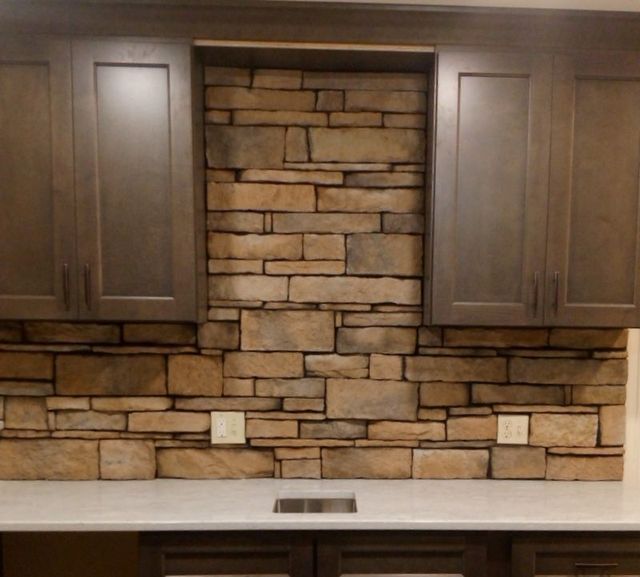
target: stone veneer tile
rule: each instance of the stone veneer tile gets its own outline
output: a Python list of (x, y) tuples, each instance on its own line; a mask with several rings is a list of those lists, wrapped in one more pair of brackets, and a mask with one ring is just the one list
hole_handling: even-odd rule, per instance
[(274, 459), (273, 452), (269, 450), (237, 449), (157, 449), (158, 478), (216, 479), (226, 478), (231, 479), (272, 477), (274, 472)]
[(414, 451), (413, 464), (413, 477), (423, 479), (480, 479), (488, 477), (489, 452), (485, 450), (453, 449), (423, 449)]
[(515, 447), (501, 446), (491, 448), (491, 477), (497, 479), (544, 479), (546, 471), (546, 454), (544, 448), (521, 446)]
[(322, 450), (322, 472), (324, 478), (360, 478), (383, 479), (402, 479), (411, 477), (411, 464), (412, 458), (411, 449), (397, 448), (327, 448)]
[(156, 459), (154, 443), (150, 441), (140, 440), (102, 440), (100, 444), (100, 475), (101, 479), (116, 480), (143, 479), (154, 479), (156, 474)]

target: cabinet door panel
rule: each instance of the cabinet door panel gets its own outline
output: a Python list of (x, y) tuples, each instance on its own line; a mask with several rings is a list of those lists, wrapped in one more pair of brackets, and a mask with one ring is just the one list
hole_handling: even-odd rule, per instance
[(548, 152), (549, 143), (551, 58), (543, 55), (453, 52), (439, 54), (438, 76), (434, 221), (433, 320), (436, 324), (466, 324), (509, 325), (540, 324), (543, 319), (540, 286), (544, 270), (546, 225)]
[(75, 230), (72, 165), (70, 48), (68, 42), (33, 39), (21, 41), (0, 39), (0, 318), (67, 318), (76, 315), (71, 283), (75, 268), (74, 241)]
[(554, 210), (550, 212), (549, 271), (554, 282), (548, 287), (550, 302), (547, 319), (550, 324), (581, 326), (638, 326), (640, 297), (639, 237), (640, 159), (640, 56), (581, 56), (558, 57), (555, 65), (551, 181), (551, 202)]
[(76, 181), (79, 211), (79, 260), (85, 299), (80, 311), (84, 318), (162, 320), (195, 320), (195, 231), (190, 78), (190, 48), (184, 45), (102, 42), (76, 42), (74, 46), (74, 102), (76, 146)]

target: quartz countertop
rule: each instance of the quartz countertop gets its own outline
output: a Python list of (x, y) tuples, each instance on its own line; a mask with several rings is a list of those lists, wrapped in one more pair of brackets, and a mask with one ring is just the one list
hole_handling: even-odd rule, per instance
[[(640, 531), (640, 487), (614, 482), (485, 481), (375, 480), (223, 480), (201, 481), (183, 480), (67, 482), (23, 481), (0, 481), (0, 531), (179, 531), (202, 530), (519, 530), (541, 530)], [(358, 512), (337, 514), (281, 514), (271, 512), (277, 495), (321, 496), (342, 495), (355, 492)]]

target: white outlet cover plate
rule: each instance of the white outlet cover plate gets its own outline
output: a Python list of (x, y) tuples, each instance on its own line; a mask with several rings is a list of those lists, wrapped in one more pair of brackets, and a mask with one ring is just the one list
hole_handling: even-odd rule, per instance
[(529, 415), (498, 415), (498, 435), (497, 440), (498, 444), (524, 445), (528, 444), (529, 424)]
[(245, 444), (246, 440), (245, 433), (245, 416), (244, 412), (211, 412), (211, 444), (222, 444), (226, 445), (233, 444)]

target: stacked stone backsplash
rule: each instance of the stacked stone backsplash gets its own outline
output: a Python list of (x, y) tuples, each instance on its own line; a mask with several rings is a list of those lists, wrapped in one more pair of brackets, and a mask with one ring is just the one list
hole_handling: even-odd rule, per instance
[[(366, 74), (208, 68), (206, 73), (208, 192), (209, 321), (203, 324), (75, 323), (24, 322), (0, 324), (0, 479), (240, 478), (244, 477), (621, 479), (623, 466), (626, 332), (621, 330), (436, 328), (423, 326), (422, 302), (426, 77), (415, 74)], [(245, 411), (247, 446), (210, 446), (210, 411)], [(530, 414), (529, 446), (496, 445), (499, 414)]]

